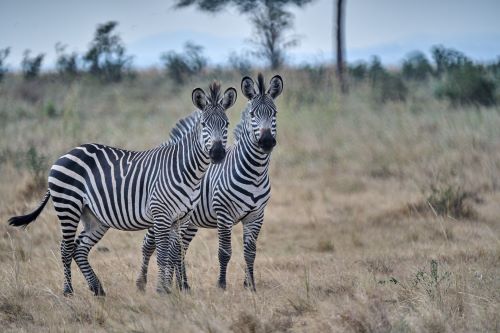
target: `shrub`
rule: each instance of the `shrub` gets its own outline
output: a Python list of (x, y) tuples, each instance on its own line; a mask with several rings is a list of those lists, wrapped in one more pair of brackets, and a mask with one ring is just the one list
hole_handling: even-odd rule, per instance
[(117, 22), (111, 21), (106, 23), (98, 25), (89, 49), (83, 58), (84, 62), (89, 66), (89, 72), (102, 80), (106, 82), (117, 82), (122, 80), (126, 74), (130, 74), (131, 68), (132, 57), (125, 55), (126, 49), (119, 35), (113, 32), (118, 24)]
[(446, 48), (441, 45), (432, 47), (431, 52), (436, 66), (436, 70), (435, 72), (436, 76), (440, 77), (444, 74), (452, 70), (460, 68), (467, 64), (472, 64), (471, 60), (466, 57), (462, 52), (450, 48)]
[(7, 58), (10, 53), (10, 48), (3, 48), (5, 49), (0, 49), (0, 82), (2, 81), (4, 77), (7, 72), (7, 67), (5, 63), (5, 59)]
[(66, 45), (62, 45), (61, 43), (57, 43), (55, 46), (57, 56), (56, 65), (57, 72), (61, 75), (67, 77), (71, 77), (69, 78), (75, 77), (78, 73), (78, 55), (74, 52), (70, 54), (65, 54)]
[(352, 79), (353, 77), (353, 80), (358, 81), (364, 80), (367, 76), (368, 72), (368, 65), (364, 62), (361, 61), (349, 66), (348, 67), (349, 74)]
[(442, 216), (451, 216), (455, 218), (469, 218), (473, 217), (477, 214), (471, 205), (471, 200), (478, 201), (478, 198), (476, 194), (472, 192), (465, 191), (460, 187), (451, 185), (440, 187), (431, 184), (430, 193), (426, 199), (427, 202), (432, 208), (435, 213)]
[(40, 54), (34, 57), (30, 57), (31, 50), (26, 50), (24, 53), (22, 63), (21, 61), (22, 72), (25, 79), (33, 79), (39, 76), (40, 71), (42, 63), (44, 58), (44, 54)]
[(486, 70), (493, 76), (494, 80), (496, 80), (498, 83), (500, 80), (500, 57), (498, 57), (497, 60), (491, 63), (486, 66)]
[(50, 118), (55, 118), (61, 116), (63, 112), (61, 111), (63, 110), (58, 110), (52, 101), (49, 101), (44, 105), (43, 110), (44, 115), (45, 115)]
[(380, 58), (377, 56), (373, 56), (370, 64), (368, 68), (368, 77), (372, 83), (379, 80), (383, 78), (387, 73), (383, 66), (382, 65)]
[(436, 260), (431, 260), (429, 273), (422, 269), (418, 270), (415, 276), (414, 283), (414, 287), (418, 288), (422, 288), (432, 300), (436, 300), (441, 302), (442, 294), (446, 294), (446, 290), (447, 291), (451, 284), (450, 277), (451, 277), (451, 273), (447, 271), (443, 273), (439, 272), (438, 268), (439, 264)]
[(368, 70), (368, 75), (372, 88), (373, 95), (376, 101), (383, 103), (390, 101), (405, 101), (407, 96), (408, 90), (401, 77), (396, 73), (390, 73), (383, 67), (379, 58), (374, 56)]
[(432, 73), (432, 67), (431, 65), (423, 53), (419, 51), (411, 52), (403, 62), (402, 69), (402, 74), (405, 79), (415, 80), (420, 81), (426, 80)]
[(207, 64), (207, 59), (202, 55), (203, 47), (190, 42), (186, 42), (183, 53), (178, 53), (174, 51), (167, 52), (161, 56), (161, 60), (163, 63), (168, 75), (175, 81), (180, 84), (183, 84), (192, 76), (200, 74), (205, 68)]
[(26, 166), (29, 171), (32, 175), (36, 184), (44, 184), (45, 180), (47, 162), (47, 158), (43, 154), (39, 153), (35, 146), (31, 146), (26, 153)]
[(229, 63), (231, 68), (232, 69), (238, 72), (241, 76), (250, 75), (252, 67), (252, 65), (249, 59), (243, 56), (241, 56), (234, 52), (232, 52), (229, 57), (228, 60)]
[(463, 105), (470, 104), (488, 106), (496, 104), (495, 92), (496, 86), (494, 81), (490, 78), (482, 67), (471, 63), (468, 63), (462, 66), (457, 67), (447, 73), (443, 80), (437, 88), (436, 92), (437, 98), (446, 98), (454, 105)]

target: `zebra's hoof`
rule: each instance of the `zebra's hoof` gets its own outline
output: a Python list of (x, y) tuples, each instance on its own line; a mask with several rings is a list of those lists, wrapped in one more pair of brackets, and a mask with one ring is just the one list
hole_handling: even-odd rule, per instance
[(143, 278), (138, 278), (136, 282), (136, 286), (139, 291), (143, 293), (145, 292), (145, 288), (147, 283), (147, 280)]
[(250, 283), (246, 280), (245, 280), (243, 285), (245, 289), (249, 290), (253, 292), (256, 292), (255, 284), (251, 283)]
[(64, 296), (67, 297), (72, 297), (73, 295), (73, 289), (70, 287), (65, 287), (63, 293)]
[(226, 282), (224, 281), (218, 281), (218, 287), (223, 290), (226, 290)]
[(191, 290), (191, 288), (189, 284), (187, 283), (183, 283), (181, 287), (181, 291), (188, 292), (192, 291)]
[(94, 294), (94, 296), (99, 297), (105, 297), (106, 295), (106, 294), (103, 288), (99, 284), (99, 286), (91, 288), (91, 290)]
[(156, 291), (159, 295), (163, 295), (170, 294), (171, 292), (170, 288), (169, 288), (162, 286), (158, 286), (156, 290)]

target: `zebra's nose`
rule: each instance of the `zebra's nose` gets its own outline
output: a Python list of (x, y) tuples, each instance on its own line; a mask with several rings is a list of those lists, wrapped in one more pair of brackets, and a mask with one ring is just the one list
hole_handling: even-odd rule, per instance
[(221, 163), (224, 159), (226, 155), (226, 151), (222, 143), (223, 142), (219, 140), (214, 142), (209, 152), (209, 156), (210, 156), (212, 163), (216, 164)]
[(265, 153), (270, 153), (272, 150), (276, 145), (276, 140), (273, 136), (270, 129), (263, 129), (265, 130), (261, 130), (261, 134), (260, 138), (258, 142), (259, 147), (263, 149)]

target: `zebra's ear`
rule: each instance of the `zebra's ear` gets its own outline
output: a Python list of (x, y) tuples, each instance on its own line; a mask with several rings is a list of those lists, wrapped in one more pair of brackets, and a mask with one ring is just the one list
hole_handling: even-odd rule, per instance
[(246, 76), (242, 79), (241, 85), (241, 89), (243, 94), (247, 99), (252, 100), (257, 94), (254, 87), (254, 82), (250, 77)]
[(203, 111), (207, 103), (207, 99), (205, 94), (203, 90), (201, 88), (197, 88), (193, 90), (192, 95), (192, 101), (195, 106), (200, 110)]
[(282, 76), (276, 75), (270, 80), (270, 86), (267, 93), (274, 99), (279, 96), (282, 92), (283, 88), (283, 81), (281, 77)]
[(237, 98), (237, 91), (233, 87), (229, 87), (224, 93), (224, 94), (223, 98), (221, 102), (224, 109), (225, 110), (233, 106)]

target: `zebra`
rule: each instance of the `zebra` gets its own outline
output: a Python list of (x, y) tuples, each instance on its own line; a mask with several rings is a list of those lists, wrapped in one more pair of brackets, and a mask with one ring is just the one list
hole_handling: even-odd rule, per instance
[[(157, 288), (158, 293), (169, 292), (173, 273), (172, 258), (167, 251), (168, 239), (172, 225), (186, 219), (200, 196), (201, 181), (210, 163), (221, 163), (226, 154), (228, 119), (225, 111), (235, 104), (237, 93), (233, 87), (229, 88), (221, 95), (220, 83), (213, 82), (209, 87), (208, 96), (200, 87), (192, 91), (192, 101), (196, 108), (197, 120), (183, 138), (174, 142), (166, 142), (153, 149), (142, 151), (130, 151), (97, 144), (83, 144), (59, 158), (50, 169), (48, 180), (48, 189), (40, 205), (30, 214), (9, 218), (9, 225), (24, 227), (35, 220), (51, 197), (62, 228), (61, 254), (64, 270), (64, 295), (73, 295), (71, 279), (71, 263), (73, 258), (85, 277), (91, 291), (97, 296), (105, 296), (105, 291), (88, 261), (89, 250), (102, 238), (109, 228), (127, 231), (133, 231), (151, 228), (155, 232), (158, 251), (159, 276)], [(79, 220), (83, 221), (83, 230), (75, 241)]]
[[(172, 237), (170, 251), (175, 251), (179, 262), (175, 263), (176, 276), (181, 289), (189, 289), (183, 258), (191, 241), (199, 228), (218, 228), (219, 248), (218, 254), (220, 266), (218, 286), (226, 290), (226, 269), (231, 256), (231, 234), (232, 226), (240, 221), (243, 225), (244, 256), (246, 264), (246, 273), (244, 287), (255, 291), (254, 266), (257, 239), (264, 219), (264, 211), (270, 197), (271, 186), (268, 172), (270, 161), (270, 154), (276, 144), (276, 118), (277, 110), (274, 101), (283, 91), (283, 80), (278, 74), (270, 80), (270, 87), (266, 93), (263, 75), (259, 73), (257, 82), (258, 92), (254, 89), (254, 81), (249, 77), (243, 77), (241, 84), (242, 93), (249, 101), (240, 122), (234, 130), (235, 144), (228, 148), (228, 155), (222, 164), (210, 165), (201, 185), (201, 198), (195, 207), (190, 218), (181, 228), (182, 241)], [(137, 285), (143, 291), (147, 273), (149, 260), (155, 249), (155, 230), (150, 228), (145, 235), (142, 248), (143, 259)], [(181, 137), (186, 133), (177, 128), (170, 136), (174, 138)], [(196, 114), (185, 119), (184, 123), (193, 125), (196, 120)]]

